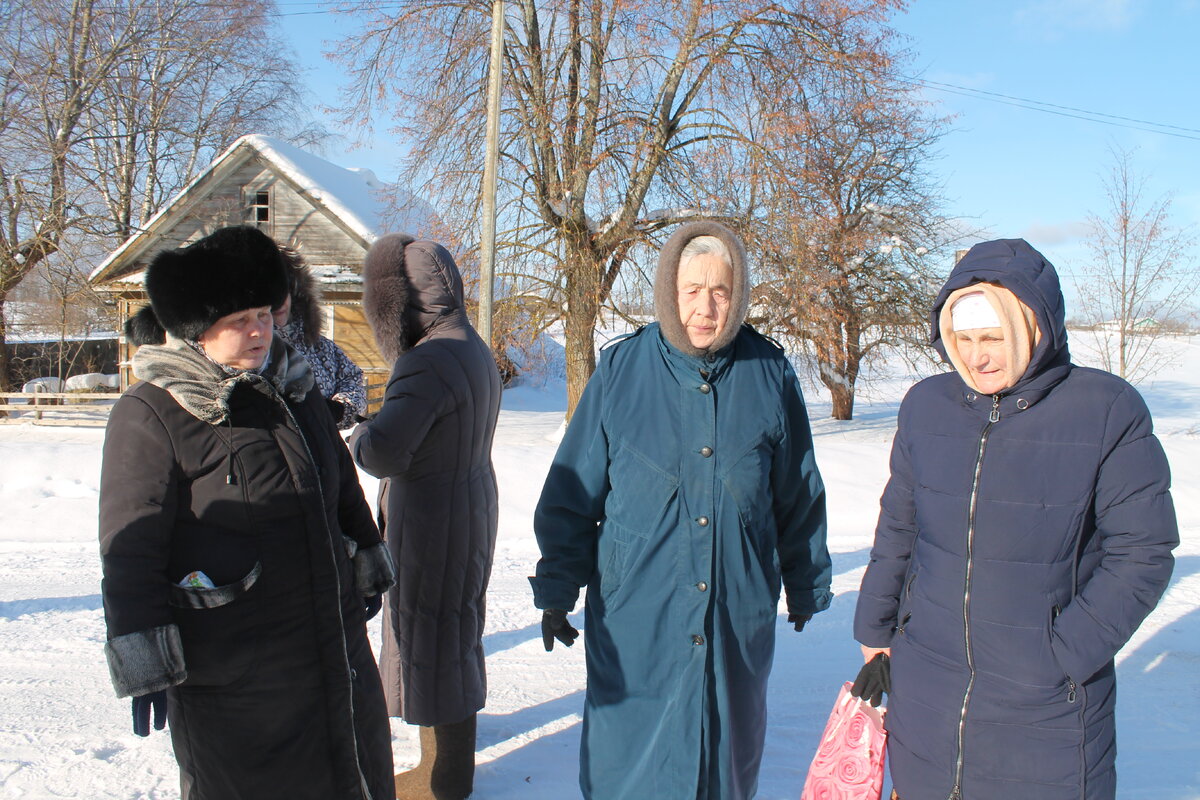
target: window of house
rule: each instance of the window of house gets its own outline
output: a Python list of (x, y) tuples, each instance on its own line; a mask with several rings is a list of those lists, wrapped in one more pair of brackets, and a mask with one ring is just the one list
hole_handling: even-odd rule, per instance
[(250, 202), (248, 213), (248, 222), (256, 227), (269, 233), (271, 218), (270, 192), (266, 190), (252, 191), (249, 198)]

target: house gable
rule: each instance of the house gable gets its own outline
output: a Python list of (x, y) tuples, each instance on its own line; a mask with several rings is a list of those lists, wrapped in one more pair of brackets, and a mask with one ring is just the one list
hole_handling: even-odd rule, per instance
[[(144, 269), (154, 255), (163, 250), (181, 247), (227, 225), (254, 224), (278, 242), (299, 252), (316, 277), (326, 310), (325, 334), (339, 344), (368, 375), (368, 385), (385, 377), (390, 367), (378, 352), (361, 309), (361, 269), (369, 245), (385, 232), (383, 186), (369, 170), (345, 169), (278, 140), (255, 135), (240, 138), (130, 239), (126, 241), (91, 273), (89, 280), (117, 302), (122, 323), (146, 302), (143, 285)], [(439, 222), (431, 207), (410, 197), (405, 218), (389, 220), (392, 229), (419, 236), (432, 234)], [(123, 337), (120, 346), (123, 386), (128, 384), (128, 360), (133, 351)]]

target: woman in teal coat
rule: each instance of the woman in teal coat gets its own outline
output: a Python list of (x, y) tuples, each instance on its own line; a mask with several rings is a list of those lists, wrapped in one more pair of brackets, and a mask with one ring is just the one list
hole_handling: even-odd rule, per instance
[(687, 225), (674, 234), (662, 251), (655, 289), (657, 322), (605, 349), (577, 408), (548, 475), (533, 522), (542, 554), (532, 581), (548, 650), (556, 637), (569, 644), (574, 632), (564, 618), (586, 585), (585, 636), (588, 678), (579, 781), (586, 798), (748, 798), (755, 793), (766, 723), (766, 687), (773, 660), (778, 600), (782, 584), (795, 630), (830, 604), (830, 561), (826, 546), (824, 488), (815, 463), (806, 409), (795, 374), (778, 345), (742, 324), (748, 304), (747, 272), (742, 244), (728, 228), (708, 222)]

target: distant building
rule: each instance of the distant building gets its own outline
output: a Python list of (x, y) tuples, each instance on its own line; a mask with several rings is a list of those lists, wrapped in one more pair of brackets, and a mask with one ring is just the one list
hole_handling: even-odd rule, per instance
[[(221, 227), (238, 224), (255, 225), (280, 243), (300, 252), (322, 288), (325, 323), (323, 333), (337, 343), (367, 374), (368, 383), (384, 381), (391, 366), (380, 356), (361, 308), (362, 287), (361, 273), (366, 251), (379, 236), (395, 231), (419, 236), (434, 236), (438, 217), (427, 203), (411, 198), (397, 211), (393, 211), (383, 185), (369, 170), (343, 168), (282, 141), (259, 135), (242, 136), (137, 232), (107, 257), (88, 277), (96, 288), (117, 300), (121, 324), (148, 301), (143, 287), (145, 266), (159, 250), (181, 247)], [(131, 346), (122, 337), (118, 346), (122, 389), (128, 385)]]
[[(1131, 319), (1125, 327), (1125, 333), (1153, 333), (1158, 331), (1161, 325), (1158, 321), (1152, 318), (1145, 317), (1132, 320)], [(1118, 332), (1122, 329), (1122, 324), (1120, 320), (1108, 320), (1096, 324), (1096, 330), (1114, 332)]]

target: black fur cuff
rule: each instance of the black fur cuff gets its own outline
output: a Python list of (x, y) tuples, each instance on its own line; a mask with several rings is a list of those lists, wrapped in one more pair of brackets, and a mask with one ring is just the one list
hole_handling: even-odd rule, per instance
[(115, 637), (106, 643), (105, 650), (112, 682), (118, 697), (139, 696), (177, 685), (187, 679), (187, 675), (180, 635), (177, 625), (168, 625)]
[(353, 557), (356, 585), (360, 595), (366, 597), (382, 593), (395, 584), (395, 570), (390, 552), (385, 544), (380, 544), (359, 548)]

